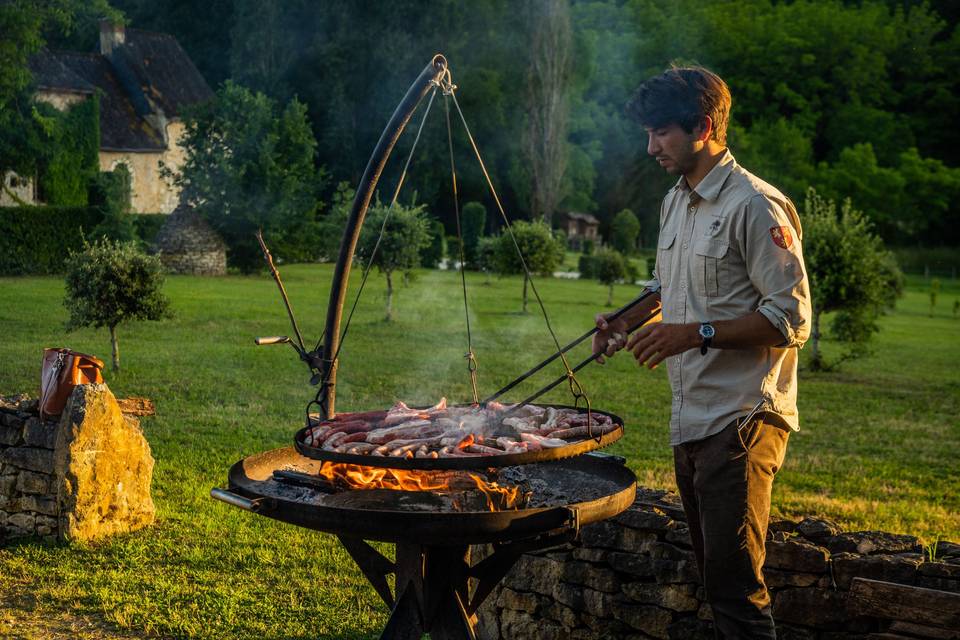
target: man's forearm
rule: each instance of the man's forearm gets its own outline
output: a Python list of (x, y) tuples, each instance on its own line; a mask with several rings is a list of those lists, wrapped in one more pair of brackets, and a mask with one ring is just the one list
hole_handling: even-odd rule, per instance
[[(733, 320), (720, 320), (712, 322), (716, 333), (712, 341), (712, 347), (724, 349), (737, 349), (780, 346), (785, 342), (785, 336), (764, 315), (758, 312), (754, 312)], [(699, 329), (699, 323), (695, 326)]]

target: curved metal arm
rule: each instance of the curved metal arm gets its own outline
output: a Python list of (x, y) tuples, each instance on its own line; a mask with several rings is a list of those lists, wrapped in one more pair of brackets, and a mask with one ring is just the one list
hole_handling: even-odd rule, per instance
[(322, 396), (321, 409), (328, 419), (332, 417), (335, 409), (336, 357), (339, 348), (341, 319), (352, 262), (362, 226), (369, 204), (389, 155), (419, 102), (447, 70), (447, 61), (443, 55), (437, 53), (409, 89), (385, 128), (369, 161), (357, 190), (349, 218), (346, 224), (332, 283), (325, 326), (324, 357), (322, 379), (326, 381)]

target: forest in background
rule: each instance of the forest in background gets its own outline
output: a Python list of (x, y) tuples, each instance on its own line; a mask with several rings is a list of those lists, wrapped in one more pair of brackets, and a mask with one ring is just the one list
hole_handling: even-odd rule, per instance
[[(730, 145), (741, 164), (800, 202), (808, 185), (837, 201), (849, 198), (865, 212), (889, 246), (960, 246), (956, 203), (960, 194), (960, 129), (954, 124), (960, 108), (958, 8), (949, 1), (794, 2), (699, 0), (576, 0), (570, 3), (442, 0), (393, 2), (212, 0), (201, 5), (183, 0), (111, 0), (131, 27), (174, 34), (213, 88), (229, 79), (283, 103), (295, 97), (304, 103), (317, 143), (316, 164), (325, 168), (330, 192), (341, 180), (356, 184), (385, 122), (414, 77), (438, 50), (449, 59), (460, 102), (512, 217), (529, 218), (534, 213), (530, 162), (523, 145), (534, 125), (531, 71), (537, 51), (531, 42), (547, 18), (541, 8), (560, 4), (568, 16), (570, 34), (561, 94), (569, 109), (561, 151), (564, 170), (556, 211), (588, 211), (601, 219), (604, 232), (617, 211), (632, 209), (641, 220), (641, 236), (647, 245), (655, 238), (660, 198), (673, 180), (645, 155), (645, 134), (625, 116), (624, 106), (639, 82), (674, 62), (703, 64), (727, 79), (734, 97)], [(452, 230), (454, 221), (443, 114), (435, 113), (426, 128), (406, 187)], [(481, 200), (494, 210), (465, 139), (457, 138), (461, 200)], [(48, 35), (50, 47), (94, 50), (97, 16), (79, 14), (70, 35)]]

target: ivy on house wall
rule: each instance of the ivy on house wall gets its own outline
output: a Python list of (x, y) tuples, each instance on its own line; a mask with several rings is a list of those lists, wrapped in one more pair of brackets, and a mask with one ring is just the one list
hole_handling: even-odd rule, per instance
[(41, 201), (50, 206), (85, 206), (88, 202), (88, 191), (92, 180), (99, 172), (99, 98), (95, 95), (62, 112), (49, 105), (41, 103), (35, 105), (33, 115), (45, 135), (38, 174), (38, 194)]

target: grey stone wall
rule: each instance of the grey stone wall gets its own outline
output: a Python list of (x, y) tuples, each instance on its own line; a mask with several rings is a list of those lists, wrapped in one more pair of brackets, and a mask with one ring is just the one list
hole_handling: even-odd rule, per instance
[[(639, 488), (635, 504), (617, 518), (585, 527), (578, 546), (523, 556), (481, 610), (481, 627), (489, 640), (570, 640), (713, 639), (711, 612), (703, 597), (684, 515), (676, 494)], [(948, 592), (948, 607), (960, 590), (960, 545), (940, 541), (936, 561), (931, 562), (915, 537), (874, 531), (847, 533), (824, 519), (808, 518), (801, 521), (771, 521), (764, 574), (773, 599), (773, 613), (780, 638), (791, 640), (849, 640), (875, 638), (959, 638), (960, 628), (945, 630), (914, 619), (917, 611), (894, 607), (872, 606), (872, 615), (864, 615), (850, 589), (855, 576), (885, 581)]]
[(53, 458), (57, 421), (41, 421), (38, 415), (38, 401), (21, 396), (0, 399), (0, 540), (22, 537), (56, 538), (58, 532), (57, 505)]

